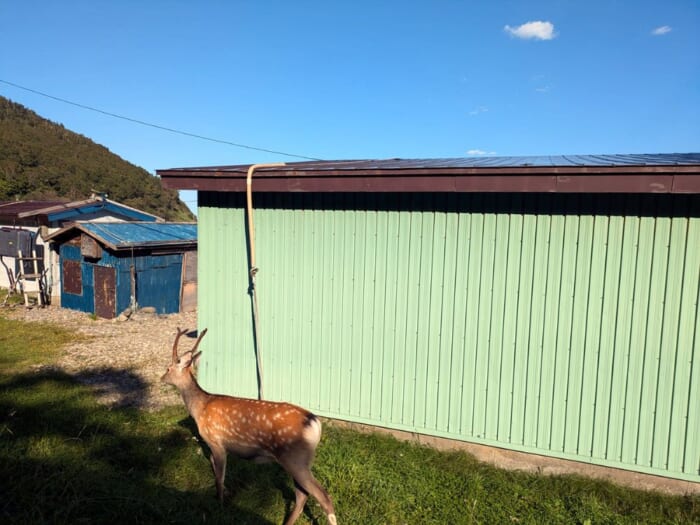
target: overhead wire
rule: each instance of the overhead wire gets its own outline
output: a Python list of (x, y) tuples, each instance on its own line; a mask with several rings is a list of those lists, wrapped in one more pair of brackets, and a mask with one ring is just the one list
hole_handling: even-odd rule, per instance
[[(159, 125), (113, 113), (58, 97), (1, 79), (0, 82), (45, 97), (64, 103), (111, 117), (170, 132), (195, 138), (253, 150), (309, 160), (322, 160), (317, 158), (263, 148), (212, 138)], [(250, 292), (253, 303), (254, 331), (258, 379), (258, 398), (263, 400), (263, 376), (258, 314), (257, 295), (255, 289), (255, 275), (259, 269), (255, 265), (254, 233), (252, 219), (252, 193), (251, 182), (253, 170), (257, 167), (267, 167), (283, 165), (281, 162), (276, 164), (259, 164), (251, 166), (248, 172), (247, 192), (248, 198), (248, 219), (250, 244), (249, 248), (251, 265), (250, 274)], [(130, 307), (137, 308), (136, 300), (133, 245), (132, 247), (132, 264), (130, 269), (132, 290)], [(108, 234), (100, 225), (96, 223), (95, 228), (104, 234)], [(126, 241), (112, 231), (108, 233), (123, 242)]]
[(262, 152), (314, 161), (323, 160), (318, 158), (244, 144), (210, 137), (194, 133), (160, 125), (114, 113), (59, 97), (21, 85), (6, 80), (0, 79), (0, 82), (50, 99), (115, 118), (157, 129), (198, 139), (232, 146)]

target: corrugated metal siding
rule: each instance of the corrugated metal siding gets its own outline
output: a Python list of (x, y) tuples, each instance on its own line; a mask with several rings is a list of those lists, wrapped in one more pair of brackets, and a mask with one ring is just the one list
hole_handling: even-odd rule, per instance
[[(94, 267), (99, 266), (116, 268), (116, 292), (115, 303), (117, 316), (131, 305), (131, 264), (135, 266), (137, 289), (137, 301), (140, 307), (152, 306), (160, 314), (176, 313), (180, 311), (180, 297), (182, 277), (182, 263), (183, 255), (179, 253), (164, 255), (141, 255), (120, 257), (104, 250), (98, 264), (85, 262), (81, 254), (80, 247), (64, 244), (59, 248), (62, 259), (78, 261), (81, 265), (82, 291), (80, 295), (72, 294), (62, 290), (62, 307), (88, 312), (95, 312), (94, 281)], [(61, 274), (61, 283), (64, 278)]]
[[(80, 294), (74, 293), (68, 293), (65, 289), (61, 290), (61, 306), (66, 308), (88, 312), (94, 312), (94, 278), (92, 268), (82, 264), (82, 258), (79, 246), (73, 246), (66, 244), (60, 245), (60, 254), (61, 260), (70, 261), (76, 261), (80, 266), (80, 282), (81, 280)], [(61, 281), (63, 288), (65, 287), (67, 281), (63, 273), (63, 265), (61, 265)]]
[[(700, 164), (700, 153), (662, 153), (660, 154), (620, 154), (584, 155), (524, 156), (487, 156), (452, 158), (406, 159), (396, 158), (390, 159), (334, 160), (307, 161), (286, 163), (283, 167), (278, 166), (274, 169), (301, 171), (312, 170), (318, 171), (345, 170), (361, 172), (380, 169), (387, 170), (426, 169), (437, 170), (445, 168), (468, 168), (479, 167), (487, 168), (532, 167), (540, 168), (553, 167), (582, 167), (587, 168), (605, 166), (688, 166)], [(173, 173), (182, 172), (198, 172), (207, 171), (247, 173), (250, 164), (244, 165), (179, 168), (156, 171)], [(273, 169), (262, 167), (258, 173)]]
[(127, 222), (86, 222), (78, 225), (79, 229), (89, 233), (103, 243), (117, 248), (144, 247), (151, 245), (163, 245), (170, 244), (179, 245), (197, 241), (197, 225), (188, 223)]
[[(133, 259), (136, 272), (137, 300), (140, 307), (152, 306), (160, 314), (176, 313), (180, 311), (180, 301), (182, 274), (182, 261), (184, 256), (180, 253), (167, 255), (148, 255), (138, 256)], [(132, 261), (128, 258), (122, 258), (121, 267), (123, 272), (122, 277), (126, 290), (130, 293), (130, 265)]]
[[(700, 481), (700, 340), (698, 298), (700, 288), (700, 202), (697, 196), (630, 196), (610, 197), (494, 194), (334, 195), (283, 194), (256, 197), (258, 284), (266, 398), (291, 400), (327, 416)], [(199, 210), (200, 328), (208, 327), (201, 376), (206, 389), (255, 397), (257, 390), (247, 272), (245, 217), (241, 195), (201, 193)]]

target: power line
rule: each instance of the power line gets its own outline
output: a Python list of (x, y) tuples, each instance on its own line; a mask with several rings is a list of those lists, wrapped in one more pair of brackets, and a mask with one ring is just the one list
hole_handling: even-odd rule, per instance
[(212, 142), (219, 143), (241, 148), (263, 152), (315, 161), (322, 159), (258, 147), (248, 145), (209, 137), (189, 132), (163, 126), (113, 113), (58, 97), (8, 81), (0, 79), (0, 82), (50, 99), (115, 118), (169, 132)]

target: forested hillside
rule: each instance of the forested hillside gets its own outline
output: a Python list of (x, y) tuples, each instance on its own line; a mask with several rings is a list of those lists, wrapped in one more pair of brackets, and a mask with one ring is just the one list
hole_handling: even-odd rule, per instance
[(110, 199), (160, 216), (168, 220), (179, 221), (193, 221), (194, 217), (175, 191), (162, 188), (160, 180), (143, 169), (127, 162), (104, 147), (85, 137), (41, 117), (34, 112), (5, 98), (0, 96), (0, 201), (16, 200), (64, 198), (68, 200), (79, 200), (88, 198), (93, 190), (107, 193)]

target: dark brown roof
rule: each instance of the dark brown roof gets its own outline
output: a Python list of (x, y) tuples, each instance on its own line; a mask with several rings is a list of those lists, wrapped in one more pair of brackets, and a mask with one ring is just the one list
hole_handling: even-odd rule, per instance
[[(615, 155), (589, 155), (534, 157), (490, 157), (439, 159), (402, 159), (317, 161), (288, 163), (277, 167), (260, 168), (254, 172), (254, 190), (260, 192), (520, 192), (607, 193), (700, 193), (700, 153), (679, 154)], [(165, 169), (157, 171), (165, 187), (175, 189), (244, 192), (249, 165), (223, 166)]]
[(63, 205), (66, 201), (53, 200), (55, 201), (22, 201), (0, 202), (0, 214), (3, 215), (21, 217), (38, 213), (42, 213), (45, 209)]

